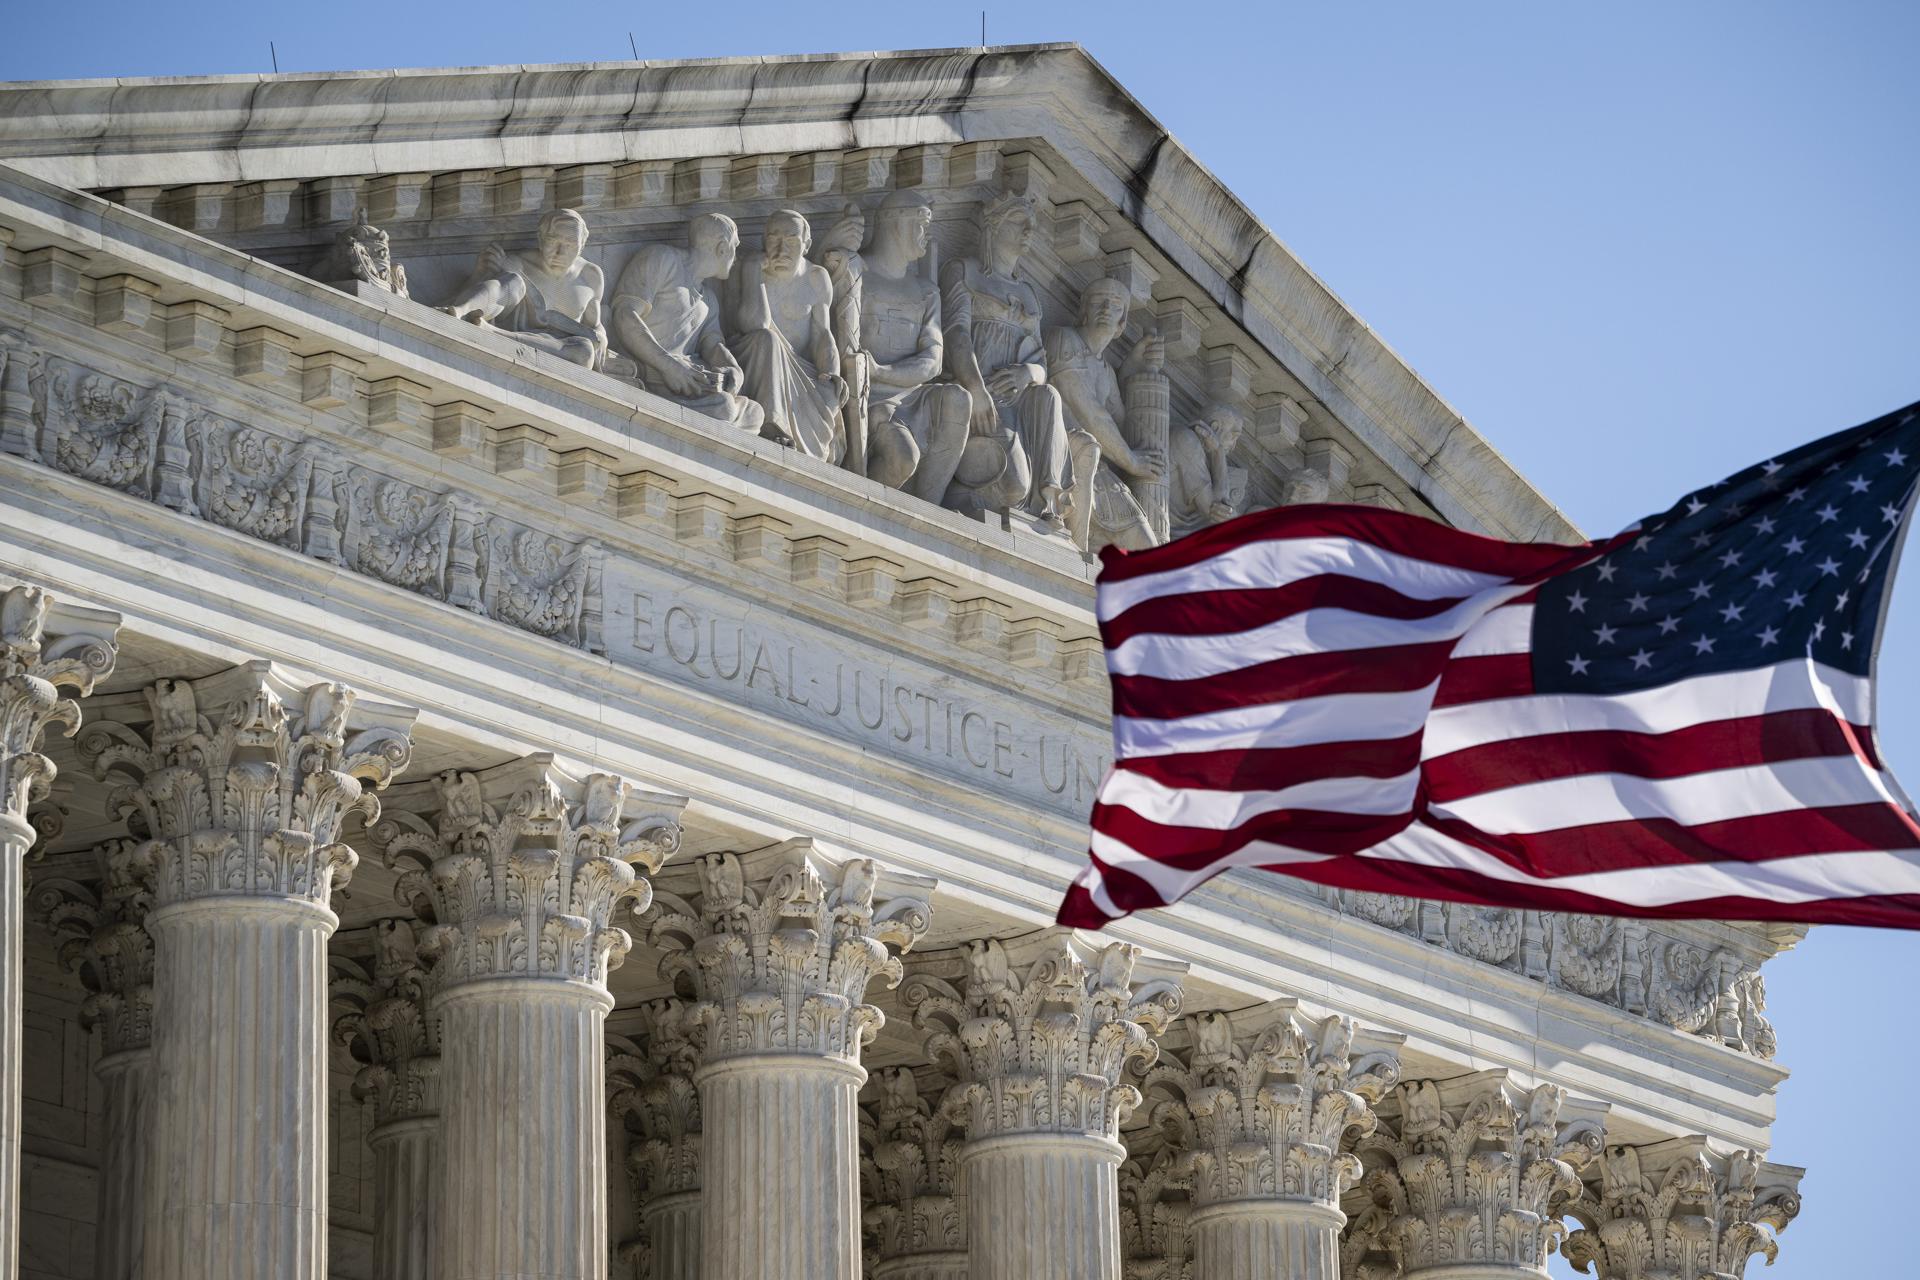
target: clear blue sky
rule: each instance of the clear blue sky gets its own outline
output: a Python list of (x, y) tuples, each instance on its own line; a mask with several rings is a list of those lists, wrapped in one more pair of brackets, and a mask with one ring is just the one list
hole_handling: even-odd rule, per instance
[[(1483, 4), (1143, 5), (1038, 3), (990, 4), (989, 38), (997, 43), (1076, 39), (1087, 47), (1437, 389), (1589, 532), (1606, 532), (1750, 461), (1920, 398), (1920, 80), (1920, 4)], [(644, 58), (946, 46), (978, 42), (979, 5), (883, 4), (323, 3), (284, 13), (258, 3), (133, 4), (110, 0), (77, 11), (50, 4), (17, 4), (0, 45), (0, 79), (266, 71), (271, 38), (285, 70), (625, 59), (631, 29)], [(1774, 1157), (1807, 1166), (1806, 1207), (1768, 1280), (1913, 1274), (1901, 1229), (1912, 1213), (1900, 1108), (1920, 1054), (1912, 991), (1897, 976), (1920, 968), (1920, 936), (1823, 929), (1767, 971), (1782, 1060), (1795, 1072), (1782, 1097)], [(1895, 605), (1879, 708), (1887, 754), (1910, 784), (1920, 783), (1920, 581), (1910, 573)]]

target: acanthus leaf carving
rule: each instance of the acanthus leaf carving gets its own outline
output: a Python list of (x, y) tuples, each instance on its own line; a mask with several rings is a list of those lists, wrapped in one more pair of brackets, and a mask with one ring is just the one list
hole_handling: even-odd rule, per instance
[(1303, 1200), (1333, 1206), (1363, 1172), (1350, 1146), (1375, 1128), (1374, 1106), (1399, 1077), (1394, 1054), (1382, 1049), (1355, 1051), (1353, 1021), (1338, 1014), (1312, 1019), (1285, 1005), (1265, 1011), (1201, 1013), (1184, 1018), (1184, 1046), (1164, 1049), (1160, 1062), (1144, 1073), (1141, 1084), (1154, 1126), (1187, 1161), (1197, 1205), (1256, 1199)]
[(395, 893), (435, 922), (420, 938), (438, 990), (492, 977), (541, 977), (576, 982), (604, 991), (607, 971), (622, 962), (632, 939), (613, 919), (624, 902), (644, 908), (652, 897), (648, 876), (679, 846), (682, 799), (643, 791), (609, 773), (574, 774), (546, 755), (534, 755), (477, 773), (448, 771), (408, 792), (407, 803), (372, 829), (372, 839), (387, 865), (401, 872)]
[(336, 977), (329, 986), (336, 1012), (332, 1030), (334, 1041), (347, 1049), (359, 1065), (352, 1088), (355, 1098), (373, 1103), (376, 1125), (438, 1115), (440, 1094), (440, 1021), (429, 1007), (434, 984), (417, 947), (418, 925), (407, 919), (387, 918), (374, 925), (376, 954), (372, 973), (362, 978)]
[(939, 1093), (924, 1093), (911, 1068), (889, 1067), (873, 1073), (869, 1101), (861, 1107), (862, 1188), (866, 1202), (863, 1223), (873, 1251), (873, 1266), (900, 1258), (955, 1254), (964, 1263), (966, 1220), (961, 1195), (961, 1157), (963, 1134), (943, 1107)]
[(1122, 1079), (1131, 1063), (1151, 1064), (1158, 1052), (1154, 1037), (1164, 1031), (1181, 1006), (1179, 985), (1158, 977), (1135, 985), (1131, 978), (1140, 948), (1116, 942), (1094, 951), (1067, 934), (1050, 931), (1025, 943), (1018, 966), (996, 938), (969, 943), (962, 953), (968, 976), (957, 984), (927, 972), (913, 975), (903, 988), (903, 1000), (927, 1035), (928, 1055), (951, 1071), (958, 1083), (948, 1091), (946, 1105), (964, 1119), (971, 1139), (1030, 1131), (1081, 1134), (1117, 1140), (1119, 1124), (1140, 1102), (1139, 1090)]
[(114, 839), (93, 850), (100, 877), (97, 888), (62, 879), (45, 879), (32, 886), (30, 912), (55, 938), (61, 963), (77, 975), (89, 993), (81, 1009), (82, 1026), (101, 1028), (103, 1055), (143, 1049), (151, 1042), (154, 962), (154, 944), (143, 923), (152, 901), (139, 876), (138, 842)]
[(879, 1009), (863, 1000), (869, 984), (878, 978), (891, 988), (902, 978), (899, 956), (925, 935), (931, 910), (918, 884), (881, 896), (881, 870), (871, 861), (855, 858), (836, 868), (802, 839), (748, 857), (759, 873), (750, 878), (741, 856), (727, 851), (705, 855), (697, 861), (698, 893), (690, 897), (662, 890), (646, 917), (649, 941), (667, 952), (661, 963), (662, 976), (686, 983), (696, 995), (707, 1030), (705, 1061), (769, 1052), (810, 1053), (855, 1062), (885, 1020)]
[(56, 603), (49, 594), (35, 586), (15, 585), (0, 589), (0, 800), (8, 817), (25, 827), (29, 805), (48, 796), (57, 770), (40, 750), (46, 730), (52, 726), (70, 737), (80, 726), (80, 711), (71, 694), (86, 695), (115, 665), (118, 617), (99, 610)]
[(246, 895), (294, 898), (322, 905), (350, 876), (358, 857), (340, 838), (342, 825), (353, 813), (371, 821), (380, 813), (376, 794), (410, 761), (411, 710), (359, 703), (353, 691), (337, 684), (296, 685), (263, 662), (251, 662), (198, 681), (162, 680), (147, 689), (148, 715), (140, 728), (113, 720), (93, 721), (79, 739), (80, 755), (97, 777), (110, 784), (109, 802), (144, 844), (143, 854), (158, 908), (210, 896)]
[[(635, 1209), (634, 1233), (619, 1245), (620, 1256), (630, 1265), (650, 1247), (649, 1219), (658, 1203), (668, 1198), (697, 1195), (700, 1188), (703, 1131), (699, 1093), (694, 1080), (705, 1032), (695, 1004), (677, 997), (649, 1001), (642, 1009), (644, 1025), (638, 1038), (608, 1035), (607, 1088), (611, 1121), (627, 1133), (626, 1169)], [(634, 1269), (635, 1276), (648, 1274), (643, 1267)]]
[(1612, 1145), (1588, 1172), (1581, 1196), (1568, 1211), (1582, 1223), (1561, 1246), (1573, 1269), (1606, 1280), (1741, 1280), (1750, 1259), (1759, 1254), (1771, 1265), (1779, 1251), (1775, 1238), (1799, 1213), (1799, 1170), (1763, 1162), (1754, 1151), (1715, 1154), (1702, 1137), (1687, 1137), (1639, 1147)]

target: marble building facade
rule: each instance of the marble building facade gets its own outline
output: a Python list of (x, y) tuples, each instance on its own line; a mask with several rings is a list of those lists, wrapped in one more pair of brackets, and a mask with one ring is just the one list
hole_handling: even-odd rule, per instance
[(0, 1279), (841, 1280), (1524, 1280), (1556, 1250), (1605, 1280), (1737, 1279), (1797, 1213), (1800, 1170), (1765, 1158), (1779, 1083), (1761, 967), (1800, 936), (1778, 925), (1629, 921), (1449, 906), (1226, 875), (1175, 907), (1090, 936), (1047, 924), (1078, 862), (1109, 736), (1089, 551), (1162, 541), (1251, 508), (1328, 498), (1407, 509), (1511, 539), (1573, 536), (1564, 520), (1081, 49), (1040, 46), (874, 55), (0, 86)]

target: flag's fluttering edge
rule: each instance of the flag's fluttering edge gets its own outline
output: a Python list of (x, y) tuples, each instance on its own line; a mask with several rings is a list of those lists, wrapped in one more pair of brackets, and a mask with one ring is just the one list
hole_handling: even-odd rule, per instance
[(1749, 468), (1606, 541), (1575, 546), (1497, 542), (1406, 514), (1345, 505), (1298, 506), (1253, 514), (1158, 548), (1104, 554), (1097, 606), (1112, 680), (1116, 761), (1093, 808), (1090, 861), (1061, 904), (1062, 923), (1094, 928), (1134, 910), (1168, 905), (1228, 867), (1258, 867), (1341, 888), (1516, 907), (1646, 916), (1731, 918), (1920, 927), (1920, 828), (1875, 747), (1872, 677), (1893, 570), (1920, 469), (1920, 404)]

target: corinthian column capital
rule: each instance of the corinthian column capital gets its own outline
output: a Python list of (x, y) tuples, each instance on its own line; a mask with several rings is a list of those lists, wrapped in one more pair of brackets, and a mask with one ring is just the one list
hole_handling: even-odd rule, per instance
[(368, 977), (335, 977), (329, 987), (334, 1010), (333, 1037), (360, 1065), (352, 1088), (356, 1099), (373, 1102), (376, 1125), (437, 1116), (439, 1109), (440, 1021), (427, 1010), (431, 990), (428, 969), (416, 950), (416, 923), (402, 919), (384, 919), (374, 925), (376, 955)]
[(1770, 1265), (1779, 1253), (1775, 1238), (1797, 1215), (1800, 1208), (1798, 1185), (1804, 1170), (1764, 1161), (1754, 1152), (1714, 1153), (1703, 1136), (1689, 1136), (1642, 1146), (1612, 1146), (1588, 1169), (1583, 1192), (1568, 1212), (1584, 1225), (1570, 1235), (1560, 1249), (1577, 1271), (1593, 1273), (1600, 1280), (1742, 1280), (1749, 1259), (1761, 1254)]
[[(45, 796), (56, 771), (39, 749), (46, 729), (56, 725), (70, 737), (79, 726), (81, 715), (72, 695), (86, 695), (112, 670), (117, 656), (118, 614), (59, 602), (39, 588), (17, 585), (0, 590), (0, 802), (7, 817), (24, 824), (28, 802)], [(32, 833), (17, 832), (23, 851)]]
[(33, 884), (31, 912), (58, 940), (60, 961), (78, 976), (89, 993), (81, 1011), (83, 1026), (101, 1028), (103, 1056), (147, 1048), (151, 1037), (155, 946), (144, 925), (151, 898), (140, 879), (137, 841), (114, 839), (93, 850), (100, 877), (97, 887), (61, 879), (44, 879)]
[(1138, 1102), (1141, 1094), (1122, 1078), (1131, 1063), (1152, 1064), (1158, 1052), (1153, 1038), (1164, 1031), (1180, 1007), (1179, 968), (1157, 963), (1136, 983), (1140, 948), (1117, 942), (1095, 948), (1066, 931), (1048, 930), (1006, 943), (993, 939), (969, 943), (962, 949), (958, 974), (952, 957), (907, 979), (902, 998), (927, 1036), (928, 1055), (951, 1070), (959, 1084), (948, 1091), (946, 1106), (965, 1119), (972, 1140), (1015, 1133), (1056, 1132), (1117, 1140), (1119, 1124)]
[(300, 684), (266, 661), (252, 661), (200, 680), (162, 680), (145, 690), (145, 709), (124, 705), (104, 709), (79, 737), (79, 753), (98, 778), (111, 784), (110, 803), (142, 840), (157, 910), (200, 899), (245, 897), (292, 899), (325, 908), (333, 889), (348, 880), (358, 858), (339, 838), (345, 818), (357, 812), (370, 821), (380, 813), (375, 793), (407, 766), (413, 710), (362, 700), (338, 683)]
[(1378, 1130), (1359, 1147), (1370, 1169), (1365, 1184), (1374, 1208), (1357, 1220), (1348, 1241), (1349, 1262), (1356, 1271), (1368, 1253), (1386, 1253), (1409, 1278), (1439, 1267), (1459, 1276), (1544, 1275), (1546, 1257), (1566, 1231), (1559, 1218), (1582, 1189), (1580, 1171), (1599, 1155), (1604, 1103), (1568, 1104), (1565, 1090), (1548, 1083), (1525, 1089), (1511, 1081), (1504, 1070), (1489, 1070), (1442, 1081), (1421, 1080), (1399, 1085), (1390, 1104), (1382, 1107)]
[(893, 1067), (875, 1072), (869, 1088), (871, 1099), (861, 1107), (862, 1187), (866, 1204), (863, 1222), (876, 1253), (867, 1273), (877, 1277), (966, 1276), (966, 1215), (958, 1184), (964, 1136), (939, 1104), (940, 1090), (924, 1094), (911, 1068)]
[(697, 860), (697, 889), (678, 893), (662, 888), (647, 918), (649, 940), (666, 951), (661, 975), (690, 981), (707, 1027), (705, 1062), (770, 1053), (803, 1053), (858, 1064), (861, 1052), (885, 1021), (879, 1009), (863, 1000), (875, 978), (896, 986), (902, 974), (899, 954), (909, 950), (930, 927), (932, 880), (885, 871), (869, 860), (854, 859), (838, 865), (809, 839), (797, 839), (748, 854), (710, 853)]
[(644, 909), (652, 893), (647, 879), (678, 846), (684, 798), (644, 791), (610, 774), (574, 772), (543, 752), (478, 772), (446, 771), (432, 781), (397, 790), (371, 837), (388, 865), (401, 871), (396, 894), (433, 923), (421, 936), (420, 951), (432, 960), (436, 992), (492, 977), (572, 980), (604, 993), (607, 972), (621, 962), (632, 943), (628, 933), (611, 922), (623, 901)]
[(1373, 1033), (1356, 1048), (1354, 1020), (1338, 1014), (1318, 1018), (1305, 1014), (1291, 1001), (1278, 1001), (1254, 1010), (1199, 1013), (1183, 1018), (1180, 1032), (1163, 1042), (1161, 1059), (1142, 1080), (1152, 1120), (1190, 1167), (1196, 1207), (1241, 1200), (1299, 1200), (1337, 1207), (1341, 1193), (1361, 1176), (1361, 1164), (1346, 1146), (1375, 1130), (1374, 1107), (1399, 1077), (1393, 1046), (1399, 1038)]

